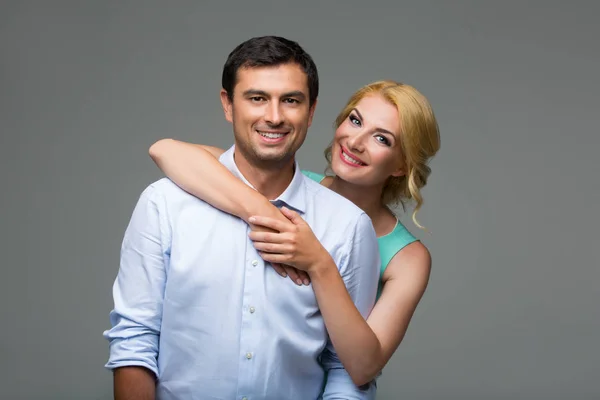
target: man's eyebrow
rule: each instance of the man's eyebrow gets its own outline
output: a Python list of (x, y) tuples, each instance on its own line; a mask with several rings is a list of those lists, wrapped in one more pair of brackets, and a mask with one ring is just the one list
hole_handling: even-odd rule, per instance
[[(272, 96), (266, 92), (262, 90), (254, 89), (249, 89), (245, 91), (244, 90), (243, 95), (247, 97), (252, 96), (260, 96), (264, 97), (269, 98)], [(307, 96), (301, 91), (290, 91), (292, 92), (288, 92), (281, 95), (282, 98), (287, 98), (292, 97), (304, 100)]]
[(269, 97), (269, 96), (265, 91), (253, 89), (250, 89), (243, 92), (244, 97), (245, 96), (258, 96)]
[(284, 97), (293, 97), (301, 99), (305, 99), (306, 97), (306, 95), (301, 91), (294, 91), (286, 93), (285, 93), (281, 96)]

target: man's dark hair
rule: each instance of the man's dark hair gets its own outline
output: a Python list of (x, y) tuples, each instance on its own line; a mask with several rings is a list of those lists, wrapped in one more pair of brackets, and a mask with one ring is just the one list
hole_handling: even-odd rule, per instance
[(299, 65), (307, 75), (309, 94), (309, 103), (311, 107), (314, 104), (318, 96), (319, 86), (318, 74), (316, 66), (312, 58), (297, 42), (276, 36), (263, 36), (252, 38), (238, 45), (229, 55), (223, 68), (222, 79), (222, 87), (227, 93), (230, 101), (233, 101), (233, 89), (236, 83), (237, 73), (240, 68), (248, 68), (267, 66), (275, 66), (290, 63), (295, 63)]

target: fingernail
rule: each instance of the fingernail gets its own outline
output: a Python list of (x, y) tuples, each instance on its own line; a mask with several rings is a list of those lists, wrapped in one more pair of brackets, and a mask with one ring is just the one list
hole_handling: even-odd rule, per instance
[(254, 217), (250, 217), (249, 220), (249, 222), (255, 222), (256, 218)]
[(309, 281), (310, 280), (306, 279), (305, 278), (304, 283), (307, 287), (309, 285)]
[(287, 273), (283, 272), (282, 274), (281, 272), (281, 276), (285, 278), (287, 278)]
[(298, 285), (302, 285), (302, 280), (298, 278), (296, 281), (296, 282)]

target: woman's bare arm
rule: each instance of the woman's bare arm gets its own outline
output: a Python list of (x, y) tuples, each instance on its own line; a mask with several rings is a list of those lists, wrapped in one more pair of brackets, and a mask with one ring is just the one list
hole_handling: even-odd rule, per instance
[[(416, 308), (427, 286), (431, 263), (429, 252), (420, 242), (415, 242), (402, 249), (390, 262), (383, 276), (384, 285), (382, 294), (366, 322), (358, 312), (333, 261), (325, 268), (315, 268), (315, 273), (311, 275), (314, 290), (330, 336), (340, 359), (357, 385), (369, 382), (382, 370), (401, 342)], [(223, 150), (217, 148), (187, 143), (169, 139), (164, 139), (151, 146), (150, 153), (152, 158), (165, 174), (183, 189), (222, 210), (248, 221), (253, 214), (290, 222), (265, 197), (239, 180), (217, 160)]]
[(247, 222), (250, 214), (268, 215), (275, 218), (282, 218), (277, 208), (270, 203), (266, 198), (233, 175), (224, 165), (219, 162), (218, 157), (225, 151), (215, 147), (193, 144), (170, 139), (162, 139), (153, 144), (149, 151), (150, 156), (160, 169), (175, 183), (184, 190), (223, 211), (241, 218)]
[(414, 312), (428, 284), (431, 262), (429, 252), (420, 242), (415, 242), (399, 252), (388, 265), (384, 274), (384, 284), (382, 293), (366, 322), (357, 310), (335, 265), (320, 270), (310, 275), (313, 287), (332, 342), (340, 359), (355, 383), (361, 385), (370, 382), (382, 370), (402, 341)]
[(431, 261), (428, 250), (419, 242), (410, 244), (397, 253), (389, 263), (383, 275), (383, 289), (382, 294), (366, 321), (355, 306), (336, 265), (329, 253), (324, 249), (306, 222), (294, 211), (285, 208), (281, 211), (294, 225), (289, 226), (272, 219), (256, 216), (249, 218), (252, 222), (280, 233), (252, 232), (250, 237), (262, 258), (272, 263), (287, 263), (308, 273), (312, 281), (314, 291), (330, 337), (339, 358), (355, 384), (359, 386), (369, 382), (383, 369), (402, 340), (415, 310), (423, 294), (428, 283)]
[[(224, 150), (215, 147), (188, 143), (171, 139), (161, 139), (152, 145), (149, 150), (150, 156), (167, 177), (184, 190), (217, 208), (223, 211), (236, 216), (247, 222), (251, 215), (261, 215), (288, 223), (287, 219), (268, 199), (233, 175), (218, 159)], [(274, 265), (274, 269), (281, 275), (285, 277), (289, 276), (295, 283), (308, 285), (311, 281), (307, 273), (288, 266)], [(250, 224), (253, 230), (261, 230), (265, 228), (255, 226)]]

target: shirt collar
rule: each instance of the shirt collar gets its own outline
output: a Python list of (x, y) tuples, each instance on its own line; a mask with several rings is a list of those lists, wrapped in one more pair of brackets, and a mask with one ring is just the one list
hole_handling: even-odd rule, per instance
[[(270, 202), (279, 208), (284, 205), (302, 214), (305, 213), (306, 207), (306, 193), (304, 177), (296, 160), (294, 163), (294, 174), (291, 182), (281, 195), (276, 199)], [(219, 161), (225, 166), (237, 177), (249, 186), (255, 189), (247, 180), (239, 170), (234, 160), (235, 145), (233, 145), (219, 157)]]

